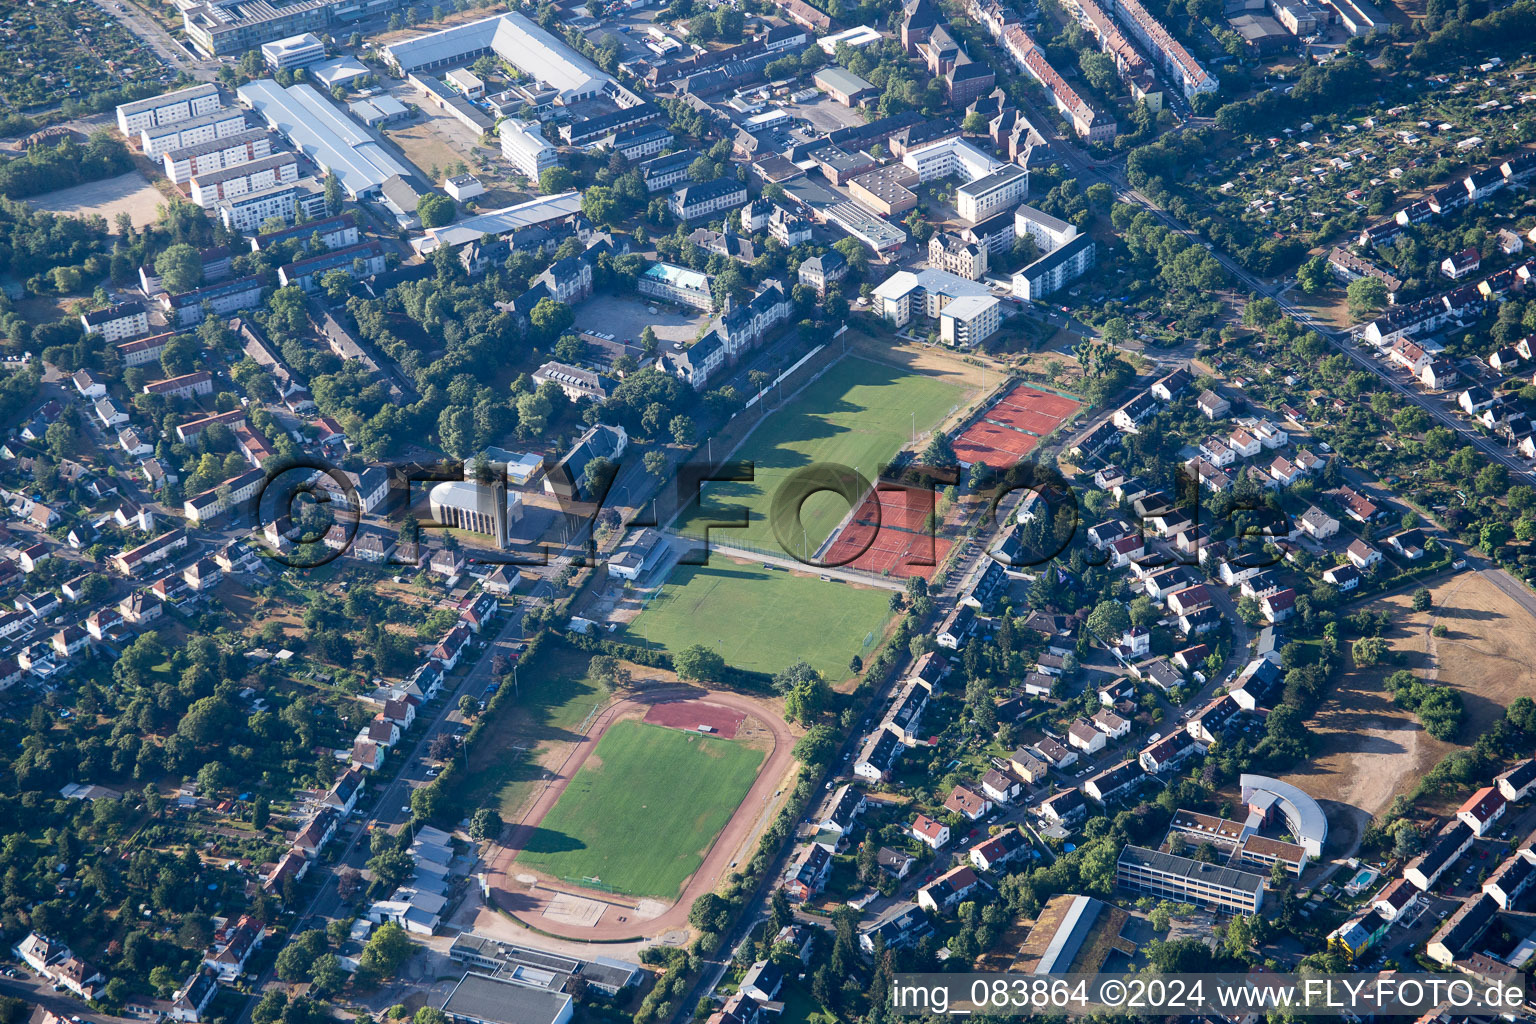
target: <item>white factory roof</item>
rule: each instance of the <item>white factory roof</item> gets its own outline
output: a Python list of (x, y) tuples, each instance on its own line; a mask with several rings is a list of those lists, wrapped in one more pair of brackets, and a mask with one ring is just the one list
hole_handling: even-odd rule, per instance
[(384, 48), (384, 56), (404, 72), (453, 60), (462, 55), (489, 48), (541, 83), (566, 93), (582, 94), (597, 91), (613, 80), (586, 58), (521, 14), (507, 13), (408, 39)]
[(321, 83), (328, 90), (339, 84), (347, 84), (353, 80), (374, 73), (368, 67), (354, 57), (342, 56), (311, 65), (306, 70), (307, 76)]
[(509, 207), (460, 220), (453, 224), (427, 230), (427, 238), (414, 243), (421, 252), (429, 252), (441, 245), (458, 246), (478, 239), (485, 234), (501, 235), (520, 228), (541, 224), (580, 213), (580, 192), (574, 191), (544, 196)]
[(391, 176), (413, 177), (415, 171), (394, 157), (383, 144), (380, 137), (340, 110), (310, 85), (300, 83), (285, 90), (273, 79), (263, 79), (240, 86), (237, 91), (242, 102), (251, 107), (273, 128), (288, 138), (293, 145), (327, 172), (335, 174), (348, 194), (355, 197), (377, 191)]

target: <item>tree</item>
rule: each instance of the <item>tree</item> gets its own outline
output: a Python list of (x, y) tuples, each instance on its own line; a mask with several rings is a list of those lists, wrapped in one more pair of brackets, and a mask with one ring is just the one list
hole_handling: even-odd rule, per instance
[(673, 659), (674, 670), (680, 679), (696, 681), (711, 681), (720, 679), (725, 669), (724, 658), (716, 652), (700, 644), (694, 644), (678, 652)]
[(683, 414), (679, 414), (671, 419), (669, 426), (669, 430), (673, 438), (674, 443), (681, 446), (688, 446), (695, 443), (695, 425), (691, 418)]
[(292, 982), (307, 980), (316, 959), (327, 950), (327, 939), (324, 930), (315, 929), (299, 933), (279, 952), (274, 966), (279, 979)]
[(460, 697), (458, 704), (460, 715), (467, 719), (478, 713), (479, 707), (476, 698), (469, 694), (465, 694)]
[(433, 192), (429, 192), (419, 198), (416, 212), (424, 228), (432, 228), (450, 223), (457, 215), (457, 207), (453, 200), (446, 196)]
[(1412, 600), (1412, 607), (1415, 612), (1422, 612), (1428, 610), (1431, 606), (1431, 595), (1427, 588), (1421, 587), (1413, 591)]
[(324, 197), (328, 214), (335, 215), (341, 211), (344, 198), (344, 193), (338, 177), (333, 173), (328, 173), (324, 180)]
[(573, 322), (574, 316), (569, 306), (546, 296), (538, 301), (529, 313), (530, 323), (539, 338), (546, 342), (559, 337)]
[(1122, 635), (1130, 628), (1131, 622), (1130, 614), (1121, 602), (1113, 600), (1105, 600), (1098, 603), (1090, 614), (1086, 624), (1090, 631), (1102, 642), (1111, 645), (1119, 642)]
[(311, 994), (323, 997), (333, 995), (344, 987), (347, 975), (337, 955), (333, 953), (324, 953), (316, 959), (310, 970)]
[(542, 193), (562, 193), (571, 190), (577, 181), (573, 172), (564, 167), (556, 166), (544, 170), (539, 176), (539, 188)]
[(581, 200), (581, 208), (584, 215), (598, 225), (610, 225), (619, 214), (619, 205), (617, 197), (613, 189), (606, 186), (592, 186), (583, 192)]
[(211, 796), (228, 786), (229, 772), (225, 765), (220, 761), (214, 760), (204, 764), (197, 774), (196, 781), (198, 793), (206, 796)]
[(503, 822), (499, 814), (492, 808), (483, 808), (475, 812), (471, 820), (469, 831), (471, 838), (481, 841), (493, 841), (499, 837), (503, 827)]
[(177, 243), (164, 250), (155, 258), (154, 269), (164, 288), (173, 294), (189, 291), (199, 286), (202, 281), (203, 271), (202, 260), (198, 249), (190, 244)]
[(1227, 929), (1226, 940), (1226, 950), (1232, 957), (1240, 957), (1247, 952), (1253, 940), (1252, 926), (1246, 916), (1239, 914), (1234, 916)]
[(642, 460), (645, 471), (658, 478), (664, 478), (667, 474), (667, 461), (663, 452), (656, 450), (645, 452)]
[(1353, 644), (1352, 651), (1354, 661), (1357, 667), (1365, 668), (1375, 666), (1385, 659), (1388, 654), (1388, 646), (1385, 639), (1378, 637), (1365, 637), (1358, 640)]
[(979, 134), (988, 131), (988, 121), (985, 115), (979, 111), (973, 111), (967, 114), (962, 126), (964, 132), (971, 134)]
[(1349, 283), (1346, 290), (1348, 308), (1351, 318), (1357, 321), (1362, 320), (1387, 304), (1388, 299), (1386, 285), (1380, 280), (1373, 277), (1363, 277)]
[(1330, 275), (1325, 255), (1320, 254), (1312, 259), (1302, 264), (1297, 273), (1297, 280), (1304, 292), (1308, 294), (1315, 294), (1327, 286)]
[[(399, 968), (416, 950), (404, 929), (390, 921), (376, 929), (359, 957), (359, 968), (356, 974), (357, 984), (371, 987), (384, 978), (398, 973)], [(414, 871), (414, 866), (409, 855), (397, 850), (403, 855)]]

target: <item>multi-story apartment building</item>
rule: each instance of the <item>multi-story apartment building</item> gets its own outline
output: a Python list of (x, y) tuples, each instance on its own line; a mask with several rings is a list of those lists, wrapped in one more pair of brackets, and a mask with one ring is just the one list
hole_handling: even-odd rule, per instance
[(503, 156), (520, 172), (530, 180), (537, 181), (542, 172), (558, 165), (558, 150), (542, 134), (537, 123), (509, 119), (501, 123), (499, 133)]
[(1158, 59), (1164, 69), (1180, 87), (1188, 100), (1202, 92), (1213, 92), (1220, 86), (1217, 78), (1206, 71), (1199, 63), (1138, 0), (1114, 0), (1114, 12), (1130, 34)]
[(234, 107), (218, 107), (204, 114), (180, 121), (162, 123), (142, 128), (138, 134), (140, 146), (145, 155), (153, 159), (160, 159), (167, 152), (229, 137), (247, 131), (247, 124), (244, 111)]
[(1001, 302), (991, 295), (981, 296), (963, 296), (946, 304), (940, 312), (940, 338), (946, 344), (956, 348), (970, 348), (984, 341), (998, 330), (1001, 320)]
[(1120, 887), (1180, 902), (1186, 902), (1224, 913), (1254, 914), (1262, 906), (1265, 883), (1260, 875), (1127, 844), (1117, 863), (1117, 883)]
[(1037, 247), (1042, 254), (1050, 252), (1073, 240), (1079, 232), (1073, 225), (1026, 204), (1020, 204), (1014, 212), (1014, 229), (1018, 237), (1029, 237), (1035, 241)]
[(147, 313), (142, 304), (136, 301), (129, 301), (91, 312), (81, 314), (80, 319), (82, 326), (87, 334), (100, 334), (109, 342), (115, 343), (148, 332)]
[(968, 280), (977, 281), (983, 277), (989, 267), (989, 251), (984, 247), (967, 241), (959, 235), (941, 231), (930, 237), (928, 255), (929, 265)]
[(685, 221), (691, 221), (713, 216), (742, 205), (747, 199), (747, 191), (744, 184), (734, 178), (719, 178), (712, 181), (681, 188), (669, 198), (668, 205), (674, 215)]
[(1004, 46), (1017, 65), (1042, 85), (1059, 111), (1069, 119), (1078, 135), (1090, 141), (1112, 142), (1118, 127), (1113, 119), (1095, 108), (1075, 91), (1049, 63), (1044, 54), (1022, 27), (1015, 25), (1006, 29), (1003, 35)]
[(254, 308), (260, 301), (263, 281), (256, 275), (229, 280), (177, 295), (164, 294), (159, 300), (177, 327), (194, 327), (204, 319), (204, 304), (216, 314), (223, 315), (242, 309)]
[(961, 217), (974, 224), (985, 220), (995, 214), (1018, 204), (1028, 192), (1029, 173), (1023, 168), (1013, 165), (1007, 165), (993, 172), (973, 180), (959, 187), (956, 192), (956, 209)]
[(385, 251), (382, 245), (374, 240), (314, 255), (279, 268), (278, 277), (280, 286), (296, 285), (306, 292), (319, 290), (324, 278), (333, 271), (343, 273), (355, 279), (381, 273), (386, 267)]
[(210, 113), (224, 106), (224, 101), (217, 85), (210, 83), (201, 83), (180, 90), (119, 105), (116, 109), (118, 127), (126, 137), (135, 138), (143, 129), (184, 121)]
[(1092, 268), (1096, 257), (1096, 246), (1091, 236), (1080, 235), (1064, 245), (1046, 254), (1013, 275), (1012, 280), (1013, 295), (1026, 301), (1034, 301), (1054, 293)]
[(212, 208), (222, 201), (296, 182), (300, 176), (296, 157), (290, 153), (278, 153), (260, 159), (194, 176), (190, 180), (192, 201), (206, 210)]
[(929, 269), (920, 272), (898, 271), (876, 288), (873, 294), (873, 310), (898, 328), (906, 325), (917, 315), (936, 321), (945, 307), (954, 300), (966, 296), (990, 296), (987, 286), (938, 269)]
[(250, 233), (260, 230), (269, 220), (277, 219), (293, 226), (296, 222), (295, 210), (309, 218), (324, 217), (327, 208), (322, 186), (311, 178), (306, 177), (293, 182), (254, 191), (219, 202), (216, 208), (221, 221), (228, 230)]
[(164, 153), (162, 158), (165, 175), (180, 185), (195, 176), (241, 165), (272, 155), (271, 138), (264, 129), (250, 129), (222, 139), (216, 139)]

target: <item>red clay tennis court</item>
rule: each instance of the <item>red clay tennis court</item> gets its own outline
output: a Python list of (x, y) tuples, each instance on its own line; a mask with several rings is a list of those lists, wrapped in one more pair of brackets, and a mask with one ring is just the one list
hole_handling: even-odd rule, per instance
[(931, 492), (916, 488), (895, 487), (880, 489), (865, 497), (858, 510), (826, 552), (825, 558), (828, 565), (907, 578), (914, 575), (929, 578), (953, 542), (932, 536), (925, 523), (936, 502)]
[(973, 424), (955, 438), (954, 447), (957, 456), (965, 464), (981, 463), (1000, 469), (1014, 465), (1037, 446), (1040, 438), (1051, 433), (1078, 408), (1079, 403), (1069, 398), (1020, 384), (1009, 390)]
[(1078, 408), (1080, 403), (1071, 398), (1019, 384), (1001, 399), (1050, 416), (1059, 421), (1065, 420)]
[[(920, 533), (907, 533), (886, 528), (873, 538), (873, 542), (856, 558), (840, 567), (878, 574), (889, 573), (893, 578), (905, 579), (914, 576), (930, 578), (952, 546), (953, 541)], [(844, 534), (830, 549), (827, 556), (828, 562), (838, 562), (859, 550), (864, 539), (850, 537), (845, 540)]]
[(685, 700), (653, 705), (644, 716), (643, 722), (695, 732), (699, 726), (710, 726), (722, 738), (733, 739), (745, 719), (745, 714), (719, 705), (697, 700)]
[(972, 425), (954, 441), (953, 447), (957, 457), (962, 463), (970, 464), (979, 462), (998, 469), (1004, 469), (1018, 462), (1038, 445), (1040, 438), (1012, 428), (1000, 426), (981, 420)]
[(1024, 430), (1036, 435), (1044, 436), (1052, 432), (1063, 420), (1040, 412), (1012, 407), (996, 407), (985, 414), (984, 421)]

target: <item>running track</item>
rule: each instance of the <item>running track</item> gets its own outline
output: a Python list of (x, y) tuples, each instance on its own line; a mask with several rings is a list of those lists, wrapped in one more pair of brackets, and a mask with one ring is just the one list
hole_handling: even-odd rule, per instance
[[(791, 764), (794, 738), (784, 722), (750, 699), (724, 691), (710, 691), (684, 684), (640, 691), (614, 703), (600, 713), (586, 736), (575, 744), (524, 818), (504, 834), (504, 842), (491, 847), (485, 858), (489, 903), (532, 928), (575, 940), (606, 941), (651, 937), (689, 927), (688, 913), (696, 898), (714, 889), (745, 842), (767, 824), (763, 812), (779, 787)], [(565, 891), (631, 909), (636, 901), (628, 897), (595, 893), (543, 879), (538, 893), (530, 893), (527, 886), (516, 881), (515, 857), (561, 795), (611, 724), (624, 712), (679, 699), (705, 700), (743, 713), (767, 726), (775, 743), (746, 797), (704, 857), (700, 868), (689, 878), (676, 902), (658, 917), (638, 921), (631, 912), (622, 914), (630, 919), (619, 923), (620, 913), (610, 908), (594, 927), (573, 926), (542, 916), (546, 899), (557, 891)]]

